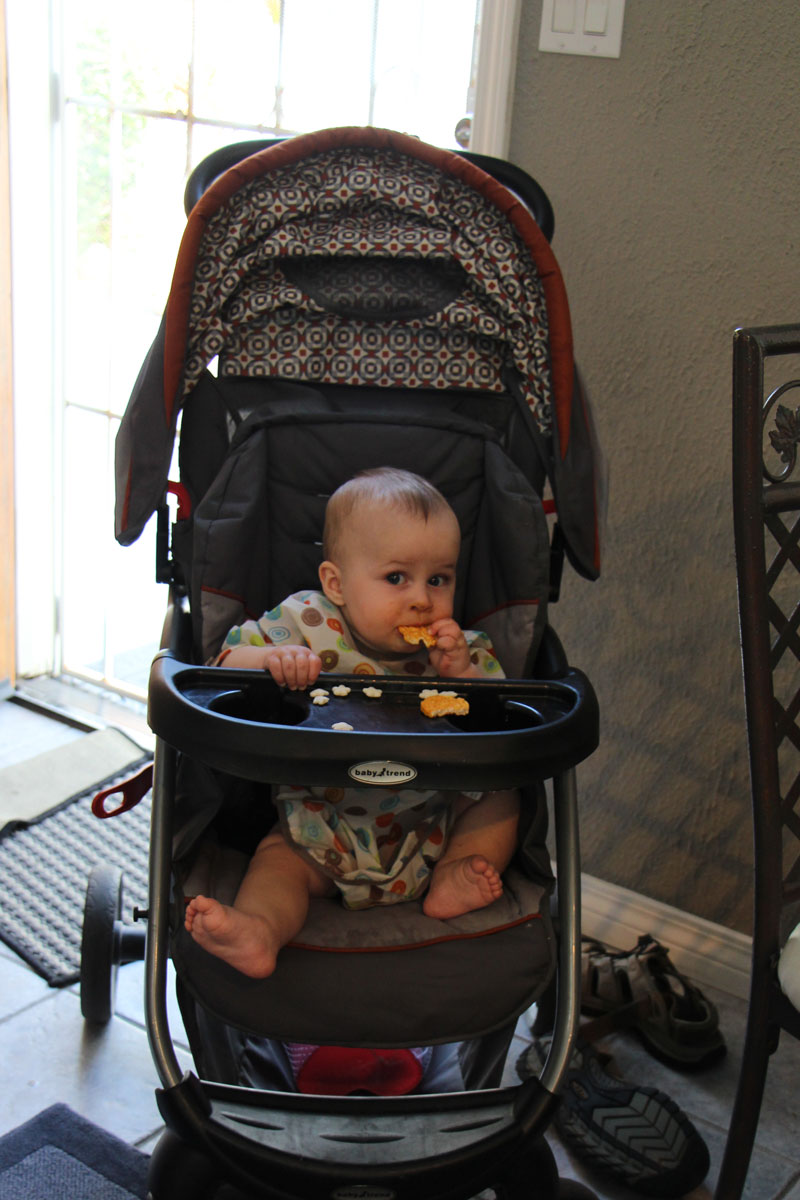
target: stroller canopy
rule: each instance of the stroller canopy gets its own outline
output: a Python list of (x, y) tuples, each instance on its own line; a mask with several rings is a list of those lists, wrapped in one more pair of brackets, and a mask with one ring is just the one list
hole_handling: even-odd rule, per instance
[(514, 395), (525, 412), (542, 471), (550, 480), (570, 560), (581, 573), (593, 579), (599, 572), (599, 468), (587, 400), (574, 367), (569, 310), (561, 274), (550, 246), (523, 204), (501, 184), (459, 155), (431, 147), (408, 136), (370, 128), (330, 130), (284, 141), (245, 159), (216, 180), (191, 211), (180, 249), (164, 319), (136, 384), (117, 439), (117, 540), (133, 543), (163, 497), (178, 417), (212, 359), (217, 359), (219, 376), (268, 377), (306, 382), (412, 390), (453, 389)]

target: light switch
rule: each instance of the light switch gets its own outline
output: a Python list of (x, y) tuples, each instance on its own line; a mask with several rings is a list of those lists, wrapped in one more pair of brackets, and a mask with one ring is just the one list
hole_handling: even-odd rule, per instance
[(539, 47), (540, 51), (607, 58), (616, 58), (620, 57), (625, 0), (542, 0), (542, 12)]
[(608, 0), (586, 0), (583, 28), (583, 33), (603, 36), (606, 34), (608, 19)]
[(575, 32), (576, 0), (554, 0), (553, 8), (552, 29), (554, 33), (571, 33)]

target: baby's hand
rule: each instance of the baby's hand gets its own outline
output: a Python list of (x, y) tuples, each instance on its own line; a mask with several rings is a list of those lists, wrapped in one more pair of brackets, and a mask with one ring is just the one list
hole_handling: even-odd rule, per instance
[(428, 627), (437, 640), (436, 645), (429, 650), (429, 659), (437, 674), (447, 677), (461, 677), (470, 676), (473, 672), (469, 649), (463, 632), (456, 621), (451, 618), (445, 618), (435, 622)]
[(294, 644), (261, 646), (247, 644), (225, 648), (219, 656), (217, 665), (233, 668), (240, 668), (269, 671), (276, 682), (293, 690), (302, 689), (315, 682), (321, 672), (321, 659), (306, 646)]
[(288, 644), (283, 646), (271, 646), (264, 649), (264, 669), (269, 671), (276, 683), (292, 690), (302, 690), (315, 682), (320, 673), (322, 665), (320, 657), (305, 646)]

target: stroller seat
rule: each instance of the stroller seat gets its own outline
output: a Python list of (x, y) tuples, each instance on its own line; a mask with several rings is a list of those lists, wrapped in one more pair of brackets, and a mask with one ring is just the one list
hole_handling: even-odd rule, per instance
[[(316, 574), (325, 497), (378, 453), (387, 464), (414, 468), (446, 492), (463, 528), (457, 607), (461, 619), (489, 631), (502, 662), (524, 676), (547, 609), (549, 545), (540, 498), (513, 462), (495, 425), (460, 411), (453, 393), (390, 400), (365, 390), (207, 377), (198, 386), (200, 405), (186, 410), (181, 444), (191, 456), (197, 420), (206, 428), (211, 403), (247, 412), (230, 443), (224, 438), (193, 518), (191, 560), (195, 641), (200, 640), (203, 658), (212, 656), (228, 629), (250, 613), (264, 611)], [(195, 945), (175, 912), (172, 954), (186, 988), (215, 1015), (253, 1034), (303, 1042), (321, 1038), (316, 997), (326, 995), (325, 1037), (330, 1043), (390, 1046), (470, 1039), (510, 1025), (548, 981), (554, 962), (547, 899), (553, 885), (550, 865), (534, 820), (526, 870), (494, 905), (453, 922), (432, 921), (416, 902), (350, 914), (330, 899), (313, 903), (314, 925), (283, 951), (281, 969), (266, 982), (249, 981)], [(351, 718), (357, 737), (331, 733), (331, 709), (314, 707), (306, 697), (284, 696), (258, 673), (225, 671), (223, 697), (198, 695), (202, 674), (180, 691), (166, 688), (171, 668), (166, 661), (156, 665), (151, 687), (149, 720), (167, 740), (219, 768), (279, 782), (330, 785), (352, 784), (343, 767), (374, 757), (362, 740), (369, 732), (385, 747), (387, 732), (399, 722), (413, 744), (396, 755), (414, 762), (415, 785), (445, 787), (447, 767), (441, 747), (432, 766), (425, 765), (423, 745), (433, 745), (429, 720), (418, 713), (419, 681), (335, 677), (356, 689), (376, 682), (384, 693), (380, 703), (335, 700), (336, 716)], [(555, 685), (551, 685), (547, 728), (543, 727), (545, 696), (488, 683), (469, 685), (471, 715), (465, 723), (468, 748), (448, 770), (467, 787), (518, 786), (553, 773), (559, 753)], [(198, 892), (232, 899), (242, 873), (231, 866), (231, 854), (208, 853), (209, 842), (199, 854), (204, 870), (195, 886), (198, 864), (182, 847), (177, 853), (187, 875), (177, 902)], [(592, 707), (583, 690), (563, 697), (562, 735), (571, 759), (593, 747)], [(261, 721), (252, 758), (238, 729), (215, 739), (213, 726), (227, 716)], [(541, 742), (520, 767), (500, 737), (513, 739), (525, 732)], [(190, 829), (198, 829), (199, 798), (210, 790), (197, 782), (187, 798)], [(273, 723), (282, 728), (280, 749), (263, 754), (263, 727)], [(502, 591), (510, 579), (523, 601), (506, 605)], [(476, 957), (465, 952), (465, 940), (483, 937)], [(583, 699), (579, 724), (568, 716)], [(484, 752), (475, 737), (490, 730)], [(189, 688), (197, 711), (182, 703)], [(427, 987), (408, 987), (408, 980), (426, 979)], [(287, 757), (293, 737), (300, 758)], [(440, 726), (458, 736), (458, 722)], [(185, 553), (178, 530), (176, 554)]]
[[(199, 948), (185, 930), (179, 930), (171, 951), (176, 970), (190, 995), (214, 1015), (248, 1034), (291, 1042), (390, 1048), (466, 1041), (505, 1027), (530, 1005), (530, 997), (552, 973), (554, 956), (548, 917), (541, 912), (545, 889), (514, 868), (504, 874), (504, 895), (490, 907), (444, 922), (423, 915), (420, 900), (380, 909), (346, 910), (337, 899), (312, 899), (310, 915), (300, 935), (281, 952), (281, 968), (267, 980), (250, 980)], [(201, 892), (232, 904), (249, 859), (245, 854), (216, 846), (200, 854), (200, 866), (210, 868), (184, 883), (186, 897)], [(479, 938), (480, 971), (466, 943)], [(320, 1018), (320, 996), (324, 996), (324, 1020)]]
[[(500, 1179), (509, 1194), (535, 1169), (543, 1198), (558, 1190), (551, 1158), (541, 1140), (577, 1021), (578, 861), (574, 767), (597, 743), (597, 706), (589, 681), (569, 665), (547, 618), (560, 553), (590, 579), (598, 574), (602, 489), (588, 404), (572, 360), (568, 307), (552, 251), (520, 201), (466, 160), (385, 130), (337, 130), (268, 146), (213, 181), (190, 214), (164, 321), (132, 395), (117, 441), (117, 538), (133, 542), (155, 508), (162, 518), (160, 575), (171, 583), (171, 608), (163, 650), (150, 673), (149, 719), (156, 736), (146, 997), (151, 1046), (162, 1083), (158, 1103), (172, 1133), (153, 1158), (153, 1199), (188, 1193), (187, 1146), (199, 1158), (194, 1186), (218, 1172), (257, 1193), (276, 1197), (359, 1194), (466, 1197)], [(356, 676), (348, 684), (378, 683), (385, 694), (380, 712), (344, 735), (296, 695), (288, 698), (262, 673), (207, 667), (230, 627), (257, 616), (316, 579), (326, 498), (346, 479), (368, 466), (400, 466), (427, 477), (448, 499), (463, 530), (454, 615), (461, 625), (488, 633), (509, 678), (451, 682), (470, 702), (470, 716), (420, 728), (417, 680)], [(500, 901), (454, 921), (434, 921), (414, 902), (354, 913), (320, 900), (268, 980), (250, 980), (199, 948), (182, 927), (184, 900), (199, 891), (230, 899), (255, 846), (274, 821), (270, 788), (276, 782), (346, 787), (377, 762), (411, 772), (415, 787), (457, 790), (522, 789), (520, 844)], [(231, 1029), (236, 1037), (379, 1048), (474, 1044), (463, 1094), (383, 1100), (316, 1098), (245, 1086), (218, 1063)], [(559, 1018), (543, 1080), (498, 1090), (502, 1061), (518, 1017), (548, 985), (559, 956)], [(183, 1076), (171, 1047), (163, 995), (167, 954), (175, 961), (181, 1007), (201, 1077)], [(553, 781), (562, 942), (557, 951), (548, 912), (553, 879), (547, 842), (546, 778)], [(166, 476), (179, 420), (181, 484), (178, 517), (167, 531)], [(560, 533), (551, 535), (543, 497), (550, 489)]]

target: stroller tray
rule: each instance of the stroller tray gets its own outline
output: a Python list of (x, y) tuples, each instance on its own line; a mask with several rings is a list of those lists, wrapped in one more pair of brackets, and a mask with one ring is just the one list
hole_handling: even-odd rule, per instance
[[(596, 697), (586, 677), (571, 668), (559, 680), (438, 680), (366, 675), (321, 675), (316, 685), (327, 693), (327, 703), (317, 705), (309, 691), (290, 691), (276, 685), (268, 673), (186, 665), (164, 650), (154, 661), (151, 671), (148, 718), (152, 730), (168, 744), (220, 770), (250, 779), (322, 786), (363, 785), (446, 789), (518, 787), (536, 778), (548, 778), (580, 762), (597, 747), (598, 715)], [(420, 691), (437, 686), (467, 699), (470, 711), (465, 716), (427, 717), (420, 710)], [(336, 694), (333, 689), (350, 688), (347, 694)]]

